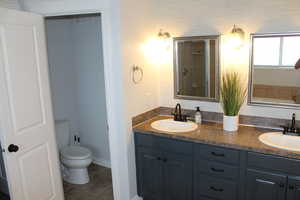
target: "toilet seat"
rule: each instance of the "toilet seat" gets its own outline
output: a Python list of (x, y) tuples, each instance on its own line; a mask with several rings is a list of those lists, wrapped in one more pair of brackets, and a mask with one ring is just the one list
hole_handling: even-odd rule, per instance
[(61, 154), (64, 158), (72, 160), (82, 160), (90, 158), (92, 154), (90, 150), (86, 148), (79, 146), (66, 146), (68, 147), (64, 147), (61, 151)]

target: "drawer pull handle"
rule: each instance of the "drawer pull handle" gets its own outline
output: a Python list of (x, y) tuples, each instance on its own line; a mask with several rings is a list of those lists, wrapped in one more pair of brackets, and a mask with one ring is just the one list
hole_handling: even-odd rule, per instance
[(161, 158), (159, 157), (157, 157), (157, 160), (161, 160)]
[(289, 185), (289, 189), (292, 190), (294, 189), (294, 186), (293, 185)]
[(211, 154), (214, 156), (223, 157), (226, 156), (222, 153), (211, 152)]
[(282, 188), (285, 186), (283, 183), (279, 183), (279, 187)]
[(215, 172), (224, 172), (224, 169), (217, 169), (213, 167), (211, 167), (211, 170)]
[(214, 186), (210, 186), (210, 189), (215, 191), (218, 192), (223, 192), (224, 190), (225, 189), (219, 188), (215, 188)]
[(163, 162), (167, 162), (168, 161), (166, 157), (165, 159), (164, 157)]

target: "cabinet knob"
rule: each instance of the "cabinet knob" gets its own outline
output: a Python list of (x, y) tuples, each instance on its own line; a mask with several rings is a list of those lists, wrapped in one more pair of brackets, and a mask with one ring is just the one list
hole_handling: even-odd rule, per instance
[(219, 173), (224, 172), (224, 169), (217, 169), (213, 167), (211, 167), (211, 170), (215, 172), (221, 172)]
[(212, 155), (215, 156), (219, 157), (223, 157), (226, 156), (222, 153), (211, 152)]
[(14, 152), (18, 152), (19, 148), (17, 145), (11, 144), (8, 146), (8, 152), (13, 153)]
[(294, 186), (293, 185), (289, 185), (289, 189), (292, 190), (294, 189)]
[(225, 189), (219, 188), (215, 188), (214, 186), (210, 186), (210, 189), (217, 192), (223, 192), (224, 190)]
[(282, 188), (285, 186), (283, 183), (279, 183), (279, 187)]
[(167, 162), (167, 159), (165, 158), (164, 157), (163, 162)]
[(157, 157), (157, 160), (161, 160), (161, 157)]

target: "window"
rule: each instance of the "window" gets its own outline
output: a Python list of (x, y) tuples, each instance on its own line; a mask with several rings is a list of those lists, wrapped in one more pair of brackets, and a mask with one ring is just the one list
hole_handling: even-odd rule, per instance
[(300, 57), (300, 36), (281, 36), (276, 37), (272, 36), (273, 37), (259, 37), (253, 38), (253, 63), (255, 67), (281, 67), (292, 68)]

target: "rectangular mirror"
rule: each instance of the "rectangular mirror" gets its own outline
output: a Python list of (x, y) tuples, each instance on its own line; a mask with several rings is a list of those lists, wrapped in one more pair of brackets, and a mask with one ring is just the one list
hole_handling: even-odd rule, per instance
[(178, 99), (200, 100), (213, 101), (218, 101), (219, 97), (219, 36), (198, 36), (194, 37), (182, 37), (174, 38), (174, 96)]
[(300, 33), (291, 33), (287, 34), (251, 34), (251, 40), (252, 46), (251, 51), (250, 62), (249, 85), (249, 92), (248, 103), (251, 105), (264, 105), (286, 107), (300, 107), (300, 66), (296, 66), (297, 61), (300, 59)]

